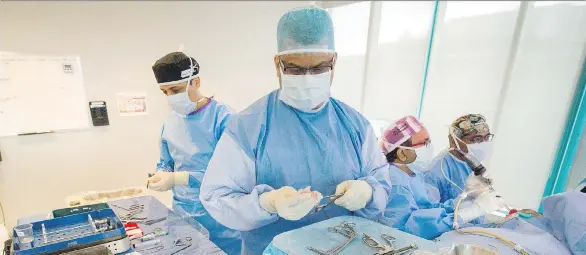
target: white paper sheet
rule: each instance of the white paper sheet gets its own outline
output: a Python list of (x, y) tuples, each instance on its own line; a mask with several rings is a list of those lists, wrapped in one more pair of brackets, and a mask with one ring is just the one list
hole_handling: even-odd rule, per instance
[(121, 92), (116, 94), (117, 99), (117, 103), (120, 115), (121, 116), (135, 116), (146, 115), (148, 114), (147, 109), (147, 98), (145, 92), (136, 92), (132, 93), (128, 92)]
[(42, 56), (12, 53), (0, 53), (0, 136), (7, 136), (28, 133), (36, 133), (70, 129), (81, 129), (89, 126), (88, 107), (84, 87), (80, 61), (79, 57), (55, 56)]

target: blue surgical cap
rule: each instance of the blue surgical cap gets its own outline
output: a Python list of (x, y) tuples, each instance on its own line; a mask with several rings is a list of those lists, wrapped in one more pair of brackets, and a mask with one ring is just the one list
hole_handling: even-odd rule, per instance
[(334, 31), (331, 17), (325, 9), (313, 7), (304, 8), (291, 10), (282, 16), (278, 24), (277, 31), (277, 38), (279, 54), (283, 54), (303, 52), (332, 52), (335, 50), (334, 43)]

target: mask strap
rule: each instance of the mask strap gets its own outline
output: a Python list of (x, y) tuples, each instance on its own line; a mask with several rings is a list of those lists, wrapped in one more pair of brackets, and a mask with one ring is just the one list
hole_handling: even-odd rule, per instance
[(416, 148), (409, 147), (403, 146), (398, 146), (395, 148), (400, 148), (409, 150), (416, 151)]
[(463, 143), (463, 141), (456, 137), (454, 133), (453, 134), (453, 130), (454, 129), (450, 128), (450, 133), (452, 137), (453, 141), (454, 141), (458, 151), (461, 151), (461, 149), (459, 145), (458, 141), (462, 141)]
[(191, 86), (191, 80), (193, 76), (193, 62), (191, 57), (189, 57), (190, 63), (190, 74), (188, 80), (187, 87)]

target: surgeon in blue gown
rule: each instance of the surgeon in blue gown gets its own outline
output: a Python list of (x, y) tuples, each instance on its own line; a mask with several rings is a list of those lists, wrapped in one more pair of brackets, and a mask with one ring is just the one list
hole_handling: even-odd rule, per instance
[[(423, 179), (424, 173), (430, 169), (430, 165), (433, 158), (433, 148), (429, 134), (424, 126), (414, 116), (406, 116), (392, 123), (383, 133), (380, 139), (381, 149), (389, 162), (392, 186), (391, 197), (384, 214), (380, 222), (387, 225), (426, 239), (432, 239), (445, 232), (453, 230), (454, 218), (454, 200), (449, 200), (443, 203), (432, 202), (428, 194), (430, 186)], [(459, 221), (460, 225), (498, 209), (498, 203), (483, 203), (476, 201), (461, 206)], [(489, 198), (496, 194), (486, 193), (483, 198)]]
[(211, 98), (203, 96), (200, 90), (199, 65), (196, 60), (180, 52), (175, 52), (167, 55), (157, 61), (152, 68), (161, 90), (167, 97), (172, 110), (163, 128), (161, 136), (161, 157), (157, 167), (157, 171), (148, 181), (148, 188), (158, 191), (173, 190), (173, 210), (177, 213), (194, 219), (205, 227), (210, 233), (210, 239), (220, 248), (229, 254), (240, 254), (242, 245), (240, 233), (236, 231), (223, 226), (213, 219), (199, 201), (200, 186), (209, 161), (230, 117), (233, 111), (227, 106)]
[[(332, 20), (327, 11), (320, 8), (309, 7), (289, 11), (280, 19), (277, 29), (277, 44), (278, 52), (274, 60), (280, 88), (263, 97), (232, 118), (218, 144), (203, 181), (200, 197), (203, 204), (213, 217), (225, 226), (242, 231), (244, 254), (260, 254), (277, 234), (337, 216), (354, 215), (376, 220), (381, 216), (389, 198), (390, 186), (387, 164), (378, 147), (373, 130), (368, 121), (354, 109), (330, 96), (330, 88), (336, 61)], [(322, 196), (341, 194), (334, 204), (315, 214), (311, 213)]]
[(433, 161), (432, 168), (425, 176), (425, 181), (436, 190), (432, 193), (431, 198), (437, 202), (443, 203), (449, 200), (457, 198), (466, 188), (466, 181), (472, 172), (471, 168), (463, 161), (461, 152), (470, 154), (480, 161), (484, 161), (487, 159), (491, 149), (493, 135), (490, 130), (485, 118), (481, 115), (477, 114), (470, 114), (459, 117), (451, 124), (450, 133), (448, 137), (450, 146), (447, 150), (442, 151)]

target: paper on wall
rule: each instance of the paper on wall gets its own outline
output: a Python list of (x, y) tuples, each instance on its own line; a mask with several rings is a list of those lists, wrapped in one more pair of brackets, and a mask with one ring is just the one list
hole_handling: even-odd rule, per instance
[(49, 132), (55, 130), (67, 130), (88, 128), (89, 124), (88, 112), (80, 59), (75, 56), (47, 56), (0, 52), (0, 136), (11, 136), (21, 134)]
[(145, 92), (131, 93), (125, 92), (121, 92), (116, 94), (117, 98), (117, 103), (120, 115), (121, 116), (135, 116), (146, 115), (148, 114), (147, 109), (147, 98)]

